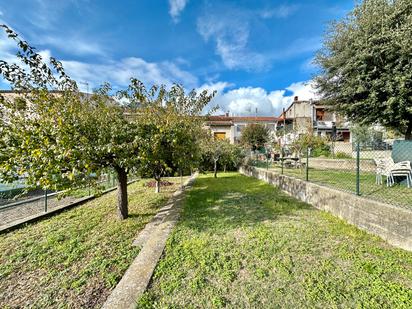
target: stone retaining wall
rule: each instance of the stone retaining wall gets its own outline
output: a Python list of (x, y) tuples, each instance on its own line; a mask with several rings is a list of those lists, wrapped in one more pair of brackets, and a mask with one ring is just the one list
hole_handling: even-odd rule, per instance
[(352, 224), (375, 235), (379, 236), (394, 246), (407, 250), (412, 251), (412, 211), (407, 209), (400, 208), (347, 193), (284, 175), (280, 175), (275, 172), (248, 166), (243, 166), (238, 170), (242, 174), (256, 178), (278, 187), (282, 190), (299, 199), (312, 205), (321, 210), (327, 211)]

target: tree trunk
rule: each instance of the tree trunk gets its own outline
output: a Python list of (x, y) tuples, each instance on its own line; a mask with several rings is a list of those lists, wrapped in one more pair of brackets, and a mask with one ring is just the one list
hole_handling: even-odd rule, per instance
[(405, 140), (412, 140), (412, 120), (409, 120), (408, 126), (405, 134)]
[(214, 178), (217, 178), (217, 160), (214, 160)]
[(160, 188), (161, 184), (160, 182), (161, 178), (155, 175), (154, 177), (155, 181), (155, 193), (160, 193)]
[(122, 220), (127, 218), (128, 216), (128, 204), (127, 183), (127, 173), (125, 169), (121, 168), (117, 167), (119, 168), (116, 168), (117, 176), (117, 192), (118, 206), (117, 204), (118, 210), (118, 217)]
[(181, 168), (180, 170), (180, 175), (181, 189), (183, 189), (183, 173)]
[(226, 163), (224, 166), (224, 171), (226, 174)]

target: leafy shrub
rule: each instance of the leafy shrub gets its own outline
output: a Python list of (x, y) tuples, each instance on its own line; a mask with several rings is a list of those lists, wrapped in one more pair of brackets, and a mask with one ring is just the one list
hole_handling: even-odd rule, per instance
[(322, 145), (317, 145), (313, 148), (311, 153), (313, 157), (321, 157), (319, 156), (329, 157), (331, 154), (330, 146), (326, 144)]
[(325, 156), (327, 157), (331, 155), (331, 151), (328, 139), (308, 133), (299, 136), (292, 144), (292, 151), (299, 155), (301, 155), (309, 146), (311, 149), (311, 155), (314, 157)]
[(335, 155), (336, 158), (341, 159), (352, 159), (352, 156), (344, 152), (337, 152)]

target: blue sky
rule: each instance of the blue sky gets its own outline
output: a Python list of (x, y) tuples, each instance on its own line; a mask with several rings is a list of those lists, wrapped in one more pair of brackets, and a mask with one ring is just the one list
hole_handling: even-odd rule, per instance
[[(311, 62), (317, 50), (321, 47), (322, 37), (330, 21), (341, 18), (354, 7), (354, 0), (310, 0), (288, 1), (263, 0), (245, 1), (191, 0), (124, 0), (120, 1), (102, 0), (17, 0), (9, 1), (1, 0), (0, 5), (0, 21), (12, 27), (46, 56), (53, 56), (62, 61), (70, 76), (78, 81), (83, 90), (95, 88), (107, 80), (117, 89), (125, 88), (130, 77), (134, 76), (149, 85), (162, 83), (168, 85), (174, 82), (182, 83), (187, 89), (214, 89), (219, 92), (212, 104), (221, 106), (220, 112), (228, 111), (236, 115), (254, 114), (257, 107), (259, 115), (278, 115), (283, 107), (288, 106), (295, 94), (304, 99), (315, 98), (309, 82), (317, 70)], [(12, 61), (15, 48), (1, 33), (0, 38), (0, 59)], [(0, 81), (0, 87), (7, 88), (6, 84)]]

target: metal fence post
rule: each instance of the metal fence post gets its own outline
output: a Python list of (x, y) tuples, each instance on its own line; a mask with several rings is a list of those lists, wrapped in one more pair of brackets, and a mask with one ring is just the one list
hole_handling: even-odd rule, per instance
[(48, 210), (48, 196), (47, 189), (45, 190), (44, 199), (44, 211), (47, 212)]
[(306, 181), (309, 181), (309, 147), (307, 147), (306, 154)]
[(361, 143), (357, 142), (356, 147), (356, 195), (360, 196), (360, 144)]
[(284, 158), (282, 155), (281, 162), (281, 173), (283, 176), (284, 170)]

